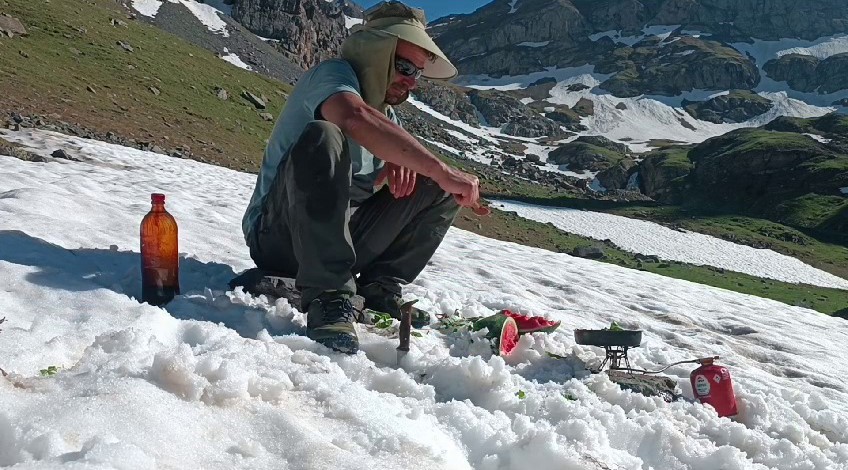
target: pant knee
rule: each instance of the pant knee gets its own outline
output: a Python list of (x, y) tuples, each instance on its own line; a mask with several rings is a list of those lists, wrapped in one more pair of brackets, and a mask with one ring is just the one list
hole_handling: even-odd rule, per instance
[(327, 121), (311, 121), (306, 125), (299, 138), (290, 151), (291, 164), (297, 186), (303, 190), (317, 189), (331, 182), (343, 183), (349, 179), (351, 164), (346, 139), (338, 126)]

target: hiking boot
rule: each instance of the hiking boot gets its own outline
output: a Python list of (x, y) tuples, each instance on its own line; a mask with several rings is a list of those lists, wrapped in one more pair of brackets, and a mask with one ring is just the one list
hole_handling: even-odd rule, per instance
[(418, 301), (404, 302), (400, 294), (395, 292), (381, 284), (377, 283), (371, 283), (358, 287), (358, 294), (364, 297), (364, 308), (370, 310), (380, 313), (385, 313), (398, 320), (401, 320), (401, 313), (404, 308), (409, 308), (412, 318), (411, 327), (419, 329), (429, 325), (431, 321), (431, 315), (427, 312), (411, 305)]
[(281, 297), (287, 299), (290, 305), (301, 305), (301, 294), (295, 286), (295, 280), (282, 274), (257, 268), (251, 268), (239, 275), (228, 283), (229, 289), (234, 289), (239, 286), (243, 287), (244, 291), (255, 296), (264, 295), (274, 302)]
[(307, 311), (307, 336), (311, 339), (336, 351), (349, 354), (355, 354), (359, 349), (359, 343), (354, 324), (356, 317), (356, 312), (350, 300), (350, 295), (342, 292), (326, 292), (310, 302)]

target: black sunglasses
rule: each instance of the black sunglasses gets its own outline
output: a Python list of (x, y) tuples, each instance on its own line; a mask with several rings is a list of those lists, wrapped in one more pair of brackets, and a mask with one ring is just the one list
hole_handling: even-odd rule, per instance
[(418, 67), (410, 61), (406, 59), (400, 57), (396, 57), (394, 64), (395, 70), (402, 75), (408, 77), (412, 78), (415, 80), (419, 79), (423, 73), (423, 69)]

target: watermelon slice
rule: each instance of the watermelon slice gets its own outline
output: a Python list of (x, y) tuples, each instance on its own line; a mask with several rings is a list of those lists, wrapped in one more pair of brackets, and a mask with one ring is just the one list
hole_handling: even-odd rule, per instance
[(533, 317), (513, 312), (509, 310), (502, 310), (502, 314), (515, 320), (520, 334), (539, 332), (549, 333), (555, 330), (560, 325), (560, 321), (553, 322), (542, 317)]
[(496, 338), (501, 332), (502, 326), (507, 319), (511, 319), (516, 323), (519, 334), (539, 332), (544, 332), (548, 333), (553, 331), (560, 325), (560, 321), (554, 322), (550, 321), (542, 317), (532, 317), (518, 314), (508, 310), (503, 310), (493, 315), (475, 320), (472, 325), (473, 330), (480, 330), (484, 328), (488, 328), (487, 338)]
[(498, 343), (498, 352), (500, 356), (509, 356), (517, 346), (520, 336), (518, 327), (514, 319), (509, 317), (506, 317), (500, 332)]

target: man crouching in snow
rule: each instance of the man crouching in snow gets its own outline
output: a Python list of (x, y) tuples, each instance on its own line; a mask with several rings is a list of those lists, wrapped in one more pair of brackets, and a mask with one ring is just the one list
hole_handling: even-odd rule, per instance
[[(255, 189), (243, 220), (243, 231), (257, 268), (294, 277), (302, 296), (301, 310), (307, 312), (307, 334), (312, 339), (341, 352), (358, 352), (358, 340), (354, 326), (356, 314), (349, 298), (358, 292), (365, 300), (365, 307), (400, 318), (401, 285), (415, 280), (435, 252), (461, 206), (476, 207), (479, 195), (478, 178), (445, 165), (402, 128), (391, 106), (403, 104), (419, 78), (450, 79), (456, 75), (456, 69), (426, 33), (424, 12), (397, 1), (384, 2), (366, 12), (366, 23), (353, 27), (351, 36), (343, 44), (341, 58), (323, 61), (306, 72), (292, 91), (269, 139)], [(417, 325), (429, 324), (429, 313), (414, 309), (413, 320)], [(386, 180), (389, 184), (380, 190), (375, 189)]]

